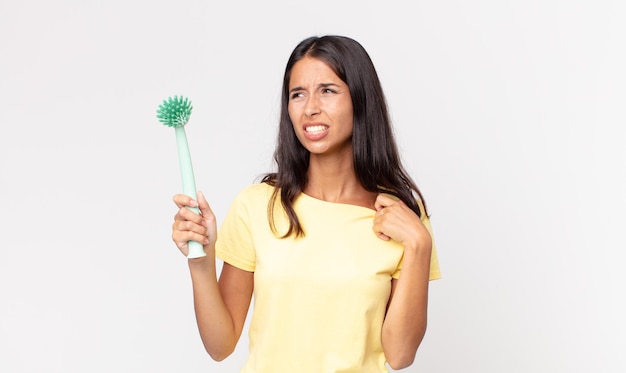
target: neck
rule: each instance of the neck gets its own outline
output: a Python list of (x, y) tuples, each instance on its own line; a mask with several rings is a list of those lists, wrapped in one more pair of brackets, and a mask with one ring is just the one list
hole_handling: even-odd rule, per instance
[(354, 170), (352, 157), (340, 159), (335, 157), (331, 159), (317, 156), (311, 156), (308, 171), (308, 182), (304, 189), (304, 193), (312, 197), (326, 201), (332, 202), (362, 205), (367, 207), (371, 207), (375, 198), (375, 194), (365, 190), (357, 178)]

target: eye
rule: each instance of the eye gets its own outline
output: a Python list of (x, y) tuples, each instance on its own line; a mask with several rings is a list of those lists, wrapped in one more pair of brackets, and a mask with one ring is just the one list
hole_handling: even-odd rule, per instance
[(295, 99), (303, 97), (303, 93), (301, 92), (292, 92), (291, 96), (290, 94), (290, 99)]
[(336, 93), (338, 92), (333, 89), (329, 88), (323, 88), (322, 91), (323, 94), (331, 94)]

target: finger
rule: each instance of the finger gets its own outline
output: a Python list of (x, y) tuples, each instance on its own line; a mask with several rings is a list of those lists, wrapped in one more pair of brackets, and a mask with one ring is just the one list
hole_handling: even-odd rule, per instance
[(198, 207), (198, 202), (189, 196), (184, 194), (178, 194), (174, 195), (173, 200), (175, 203), (179, 208), (186, 207)]
[(175, 221), (172, 227), (174, 231), (191, 232), (207, 236), (207, 230), (205, 226), (201, 224), (196, 223), (192, 221), (187, 220), (185, 221)]
[(172, 225), (172, 239), (178, 244), (182, 245), (186, 243), (191, 240), (200, 242), (204, 243), (208, 243), (208, 233), (207, 229), (203, 226), (194, 223), (190, 221), (182, 221), (176, 222)]
[(188, 242), (193, 241), (199, 242), (203, 245), (206, 245), (210, 242), (208, 237), (191, 232), (185, 232), (177, 231), (172, 234), (172, 239), (176, 246), (183, 251), (184, 254), (187, 255), (186, 249), (188, 248)]
[(376, 235), (376, 236), (385, 241), (389, 241), (391, 238), (382, 231), (382, 223), (378, 221), (375, 221), (372, 227), (373, 230)]
[(210, 218), (214, 217), (214, 214), (210, 206), (203, 193), (202, 192), (198, 192), (198, 196), (199, 208), (202, 215), (206, 218)]
[(181, 207), (177, 213), (174, 218), (175, 221), (191, 221), (195, 223), (196, 224), (202, 225), (203, 219), (203, 217), (195, 212), (186, 207)]
[(387, 195), (381, 193), (380, 195), (379, 193), (375, 201), (375, 208), (378, 212), (379, 211), (384, 208), (391, 205), (396, 202), (396, 201)]

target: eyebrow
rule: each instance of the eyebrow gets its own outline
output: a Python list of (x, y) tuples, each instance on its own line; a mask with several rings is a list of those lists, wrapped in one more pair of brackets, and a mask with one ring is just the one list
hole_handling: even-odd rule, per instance
[[(322, 83), (318, 85), (318, 88), (325, 88), (333, 86), (335, 87), (339, 87), (339, 84), (333, 83)], [(299, 91), (305, 90), (304, 87), (298, 86), (289, 90), (290, 93), (294, 92)]]

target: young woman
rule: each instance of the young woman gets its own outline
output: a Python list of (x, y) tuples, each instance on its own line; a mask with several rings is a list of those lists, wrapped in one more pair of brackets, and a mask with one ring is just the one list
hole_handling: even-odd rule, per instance
[[(261, 183), (252, 185), (239, 193), (223, 222), (218, 237), (215, 217), (201, 192), (196, 201), (184, 195), (173, 196), (178, 209), (173, 226), (173, 240), (183, 254), (187, 255), (187, 241), (192, 240), (203, 242), (206, 257), (189, 260), (197, 322), (204, 346), (213, 359), (222, 360), (232, 352), (241, 334), (253, 294), (254, 304), (249, 334), (250, 353), (242, 372), (272, 373), (315, 372), (387, 372), (386, 363), (396, 370), (411, 365), (426, 330), (429, 280), (439, 278), (439, 268), (428, 217), (421, 193), (400, 162), (381, 85), (369, 55), (357, 41), (341, 36), (324, 36), (305, 39), (293, 51), (286, 66), (282, 92), (282, 107), (275, 158), (278, 172), (267, 174)], [(224, 261), (218, 282), (216, 271), (216, 256)], [(201, 216), (189, 211), (187, 206), (200, 207)]]

